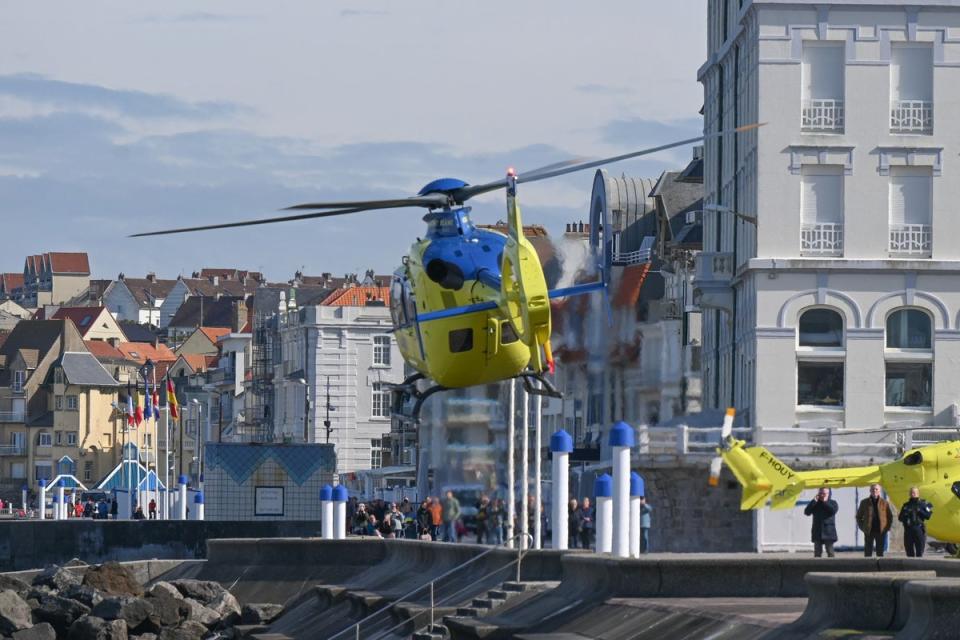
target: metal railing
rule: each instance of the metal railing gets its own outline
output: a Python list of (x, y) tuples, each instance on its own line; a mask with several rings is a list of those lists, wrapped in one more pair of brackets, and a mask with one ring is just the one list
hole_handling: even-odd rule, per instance
[(26, 445), (9, 444), (4, 445), (0, 445), (0, 456), (22, 456), (26, 455)]
[(0, 422), (24, 422), (25, 414), (24, 410), (19, 410), (15, 411), (0, 411)]
[(651, 252), (649, 249), (645, 250), (643, 249), (625, 253), (615, 253), (612, 259), (613, 264), (623, 266), (647, 262), (650, 261)]
[(898, 100), (892, 102), (891, 109), (890, 127), (892, 133), (911, 133), (930, 134), (933, 130), (933, 102), (923, 100)]
[(932, 238), (932, 226), (927, 224), (903, 224), (901, 225), (891, 225), (889, 233), (889, 251), (893, 254), (922, 257), (927, 257), (931, 256)]
[[(499, 545), (491, 547), (474, 557), (454, 567), (426, 583), (403, 595), (329, 638), (331, 640), (340, 637), (348, 637), (349, 632), (353, 631), (353, 637), (359, 640), (361, 636), (361, 626), (424, 590), (429, 590), (429, 626), (433, 626), (435, 622), (435, 611), (436, 607), (450, 600), (466, 589), (462, 588), (438, 601), (435, 596), (435, 586), (438, 581), (448, 577), (498, 549), (506, 547), (513, 544), (515, 540), (529, 538), (531, 548), (533, 541), (533, 536), (528, 533), (520, 533), (513, 536)], [(476, 584), (489, 577), (516, 564), (516, 579), (519, 583), (521, 576), (521, 565), (523, 557), (530, 549), (523, 544), (517, 544), (517, 558), (472, 582)], [(383, 636), (409, 623), (412, 620), (402, 620), (401, 622), (379, 633)]]
[(804, 224), (801, 228), (801, 255), (834, 256), (843, 256), (843, 240), (844, 224), (840, 223), (822, 223)]
[(808, 131), (842, 132), (844, 128), (844, 101), (835, 99), (811, 99), (803, 102), (801, 113), (801, 130)]

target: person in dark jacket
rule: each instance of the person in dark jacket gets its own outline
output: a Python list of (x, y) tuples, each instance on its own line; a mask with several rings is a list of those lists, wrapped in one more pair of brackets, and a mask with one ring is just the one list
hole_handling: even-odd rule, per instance
[(594, 517), (595, 513), (594, 508), (591, 506), (590, 497), (584, 497), (581, 502), (579, 513), (581, 525), (581, 547), (584, 549), (591, 549), (594, 535), (595, 525)]
[(821, 487), (814, 499), (810, 501), (805, 510), (805, 515), (813, 517), (811, 533), (811, 539), (814, 544), (814, 551), (815, 557), (822, 557), (822, 553), (825, 546), (828, 557), (834, 557), (834, 544), (838, 538), (836, 527), (835, 516), (839, 508), (838, 503), (831, 498), (830, 488)]
[(907, 557), (922, 557), (926, 541), (925, 523), (932, 515), (933, 508), (930, 503), (920, 498), (920, 493), (918, 487), (911, 487), (909, 500), (901, 507), (898, 518), (904, 527), (904, 544)]
[(568, 548), (573, 549), (577, 548), (580, 542), (583, 524), (581, 512), (578, 507), (578, 501), (570, 498), (568, 506)]
[(887, 535), (892, 524), (895, 514), (891, 505), (882, 495), (882, 486), (874, 483), (870, 488), (870, 496), (861, 501), (858, 509), (856, 519), (858, 526), (864, 535), (864, 545), (865, 557), (871, 557), (875, 548), (877, 557), (883, 557), (886, 547)]

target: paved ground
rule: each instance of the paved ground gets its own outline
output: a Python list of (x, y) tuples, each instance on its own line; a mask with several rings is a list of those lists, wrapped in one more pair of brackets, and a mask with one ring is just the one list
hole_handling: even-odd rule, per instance
[(623, 606), (650, 607), (661, 607), (673, 610), (683, 610), (726, 618), (730, 617), (741, 618), (753, 625), (775, 627), (793, 622), (802, 614), (807, 602), (807, 598), (645, 598), (641, 599), (615, 598), (606, 602)]

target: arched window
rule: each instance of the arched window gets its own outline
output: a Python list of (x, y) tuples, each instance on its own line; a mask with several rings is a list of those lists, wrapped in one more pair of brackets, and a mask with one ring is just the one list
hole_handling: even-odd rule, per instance
[(816, 308), (805, 311), (801, 316), (799, 322), (799, 345), (803, 347), (843, 347), (843, 320), (841, 315), (835, 310), (823, 308)]
[(932, 345), (932, 335), (931, 318), (927, 313), (918, 309), (902, 309), (891, 313), (887, 320), (886, 331), (886, 347), (890, 349), (930, 349)]
[(928, 408), (932, 406), (933, 344), (932, 317), (923, 310), (907, 308), (894, 311), (888, 316), (886, 324), (885, 379), (885, 406), (892, 407)]
[(804, 406), (817, 406), (842, 408), (844, 403), (844, 375), (845, 363), (843, 318), (838, 311), (827, 308), (813, 308), (802, 313), (799, 319), (797, 362), (797, 404)]

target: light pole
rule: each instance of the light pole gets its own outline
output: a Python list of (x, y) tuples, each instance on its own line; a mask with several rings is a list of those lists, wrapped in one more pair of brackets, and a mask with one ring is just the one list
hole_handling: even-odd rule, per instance
[[(304, 443), (309, 443), (308, 430), (309, 419), (310, 401), (309, 386), (307, 382), (304, 378), (300, 378), (296, 382), (304, 386), (305, 393), (304, 412), (303, 435), (303, 439)], [(328, 443), (329, 441), (329, 430), (328, 432)]]
[[(122, 437), (120, 466), (121, 472), (121, 481), (129, 492), (129, 484), (128, 471), (126, 461), (126, 439), (129, 429), (127, 424), (125, 429), (123, 426), (120, 431)], [(119, 415), (123, 416), (124, 414), (118, 402), (112, 402), (111, 406), (117, 411)], [(128, 500), (130, 494), (128, 492)], [(123, 418), (120, 419), (123, 423)]]
[(202, 405), (197, 398), (192, 398), (191, 403), (196, 407), (197, 413), (197, 418), (195, 440), (197, 448), (197, 459), (198, 463), (197, 470), (197, 487), (202, 488), (201, 480), (203, 476), (203, 448)]

